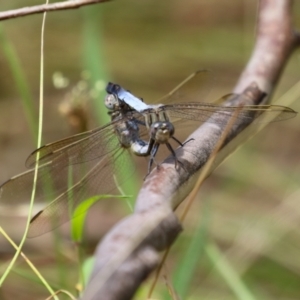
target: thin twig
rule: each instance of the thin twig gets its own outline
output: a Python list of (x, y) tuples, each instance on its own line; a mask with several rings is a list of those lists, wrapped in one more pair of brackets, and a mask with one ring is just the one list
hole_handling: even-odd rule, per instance
[(58, 2), (50, 4), (36, 5), (37, 6), (26, 7), (18, 9), (11, 10), (3, 12), (0, 12), (0, 21), (6, 20), (9, 19), (21, 17), (29, 15), (42, 13), (47, 12), (56, 11), (60, 10), (75, 9), (79, 8), (83, 6), (106, 2), (111, 1), (109, 0), (69, 0), (71, 1)]

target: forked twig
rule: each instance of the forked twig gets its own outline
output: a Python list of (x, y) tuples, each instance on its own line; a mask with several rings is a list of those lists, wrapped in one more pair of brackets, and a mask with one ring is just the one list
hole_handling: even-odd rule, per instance
[[(189, 138), (194, 138), (193, 143), (189, 143), (178, 151), (178, 158), (182, 161), (187, 172), (183, 170), (175, 170), (173, 158), (169, 158), (157, 169), (153, 170), (144, 183), (137, 198), (134, 214), (117, 224), (106, 236), (98, 247), (95, 255), (96, 259), (93, 273), (82, 298), (86, 300), (115, 299), (130, 299), (143, 280), (152, 272), (159, 262), (159, 251), (166, 249), (171, 245), (181, 229), (181, 224), (173, 212), (191, 191), (194, 187), (200, 171), (214, 150), (225, 128), (229, 118), (224, 115), (219, 125), (210, 123), (205, 123), (194, 132)], [(225, 105), (248, 105), (261, 104), (263, 93), (272, 94), (281, 72), (291, 53), (299, 43), (299, 35), (294, 34), (291, 23), (291, 0), (261, 0), (259, 8), (257, 40), (253, 54), (233, 92), (241, 93), (239, 97), (229, 100)], [(233, 139), (245, 128), (249, 125), (247, 121), (239, 120), (228, 133), (224, 145), (228, 144)], [(220, 160), (212, 168), (216, 167)]]

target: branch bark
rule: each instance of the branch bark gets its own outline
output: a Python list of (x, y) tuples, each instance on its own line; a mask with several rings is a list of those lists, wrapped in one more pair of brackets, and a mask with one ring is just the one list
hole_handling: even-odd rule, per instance
[[(99, 245), (95, 253), (96, 260), (93, 273), (82, 297), (83, 300), (118, 299), (131, 299), (134, 293), (141, 283), (147, 276), (159, 263), (159, 252), (171, 245), (181, 230), (181, 226), (176, 216), (173, 212), (176, 208), (192, 190), (202, 168), (213, 151), (229, 118), (224, 116), (219, 120), (223, 121), (224, 126), (211, 123), (205, 123), (194, 132), (189, 138), (194, 138), (193, 142), (187, 144), (178, 150), (178, 157), (188, 172), (181, 169), (175, 171), (173, 158), (167, 158), (159, 169), (154, 169), (144, 183), (137, 198), (134, 214), (117, 224), (106, 236)], [(230, 100), (225, 105), (245, 105), (262, 104), (263, 93), (272, 94), (284, 66), (293, 50), (299, 45), (299, 35), (293, 31), (291, 17), (291, 1), (285, 0), (261, 0), (259, 5), (258, 26), (256, 43), (251, 59), (242, 74), (233, 91), (241, 95)], [(225, 144), (229, 142), (250, 124), (240, 120), (231, 130), (228, 135)]]
[(4, 12), (0, 12), (0, 21), (29, 15), (42, 13), (47, 12), (62, 10), (73, 9), (79, 8), (83, 6), (95, 4), (103, 2), (107, 2), (111, 0), (71, 0), (69, 1), (59, 2), (55, 3), (39, 5), (34, 6), (30, 7), (26, 7), (18, 9), (6, 11)]

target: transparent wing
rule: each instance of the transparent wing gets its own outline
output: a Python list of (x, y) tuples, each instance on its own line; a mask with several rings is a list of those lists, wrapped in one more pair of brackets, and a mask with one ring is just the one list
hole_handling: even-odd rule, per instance
[[(120, 176), (119, 183), (121, 183), (133, 173), (128, 152), (121, 147), (118, 139), (113, 130), (113, 123), (109, 125), (47, 145), (35, 151), (28, 159), (28, 165), (33, 165), (37, 162), (35, 159), (38, 153), (40, 154), (36, 191), (36, 201), (46, 203), (54, 200), (39, 216), (34, 219), (30, 231), (32, 236), (41, 234), (52, 229), (54, 224), (59, 225), (67, 221), (78, 204), (88, 198), (96, 194), (101, 195), (111, 193), (115, 188), (114, 178), (115, 174)], [(1, 203), (12, 205), (22, 203), (28, 203), (31, 196), (35, 169), (32, 169), (26, 172), (12, 178), (0, 186), (0, 199)]]
[[(160, 107), (167, 112), (175, 128), (175, 132), (174, 137), (182, 143), (187, 137), (187, 131), (188, 129), (190, 134), (200, 123), (208, 122), (225, 126), (230, 117), (233, 116), (238, 119), (236, 122), (240, 120), (246, 123), (259, 124), (263, 123), (267, 124), (271, 122), (284, 120), (292, 118), (296, 116), (297, 112), (290, 108), (276, 105), (247, 106), (241, 107), (234, 106), (227, 107), (205, 103), (183, 103), (181, 104), (167, 105)], [(159, 149), (159, 156), (163, 150), (165, 154), (170, 154), (164, 146)], [(178, 143), (170, 141), (174, 146), (178, 147)], [(226, 97), (231, 97), (235, 95), (229, 95)], [(262, 118), (258, 117), (263, 114)], [(228, 118), (224, 118), (225, 115)]]
[(116, 147), (113, 132), (113, 127), (116, 122), (112, 122), (104, 126), (60, 140), (53, 143), (47, 144), (36, 150), (30, 154), (26, 161), (26, 166), (30, 168), (34, 167), (38, 160), (41, 165), (42, 164), (59, 160), (63, 167), (66, 164), (74, 164), (100, 157), (108, 153)]
[[(78, 179), (72, 174), (73, 185), (58, 196), (43, 210), (40, 212), (32, 219), (28, 236), (30, 237), (34, 237), (50, 231), (68, 221), (74, 216), (74, 212), (80, 203), (89, 198), (96, 195), (105, 195), (110, 194), (116, 190), (115, 175), (117, 178), (118, 185), (122, 183), (131, 176), (134, 170), (131, 161), (129, 152), (121, 148), (114, 150), (113, 155), (108, 155), (100, 159), (93, 163), (93, 167), (85, 175)], [(70, 171), (74, 171), (71, 167)]]
[[(177, 123), (179, 119), (191, 120), (201, 122), (210, 122), (217, 123), (224, 121), (219, 117), (223, 115), (232, 116), (235, 112), (238, 107), (236, 106), (222, 106), (205, 103), (190, 103), (186, 104), (184, 103), (182, 104), (166, 105), (161, 108), (166, 110), (171, 118), (171, 120), (177, 121)], [(276, 105), (250, 105), (239, 108), (237, 119), (247, 120), (251, 121), (259, 116), (264, 113), (272, 116), (267, 119), (258, 119), (257, 122), (271, 122), (284, 120), (289, 119), (296, 116), (297, 113), (292, 109), (287, 107)]]

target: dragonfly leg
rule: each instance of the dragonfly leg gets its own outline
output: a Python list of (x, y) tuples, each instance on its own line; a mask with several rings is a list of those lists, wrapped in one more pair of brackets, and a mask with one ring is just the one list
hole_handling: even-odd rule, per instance
[[(150, 173), (153, 163), (159, 147), (160, 145), (159, 143), (155, 143), (153, 144), (152, 142), (152, 146), (151, 148), (149, 147), (150, 153), (150, 157), (148, 165), (148, 171), (144, 179), (145, 180), (146, 178)], [(150, 141), (149, 145), (150, 145), (151, 141)]]
[(183, 143), (181, 143), (178, 139), (173, 136), (172, 137), (173, 141), (174, 140), (182, 147), (189, 142), (193, 140), (194, 140), (194, 138), (190, 138), (190, 139)]
[(190, 138), (190, 139), (186, 141), (181, 145), (183, 146), (190, 142), (190, 141), (194, 141), (195, 139), (194, 138)]
[(186, 170), (182, 162), (179, 160), (178, 159), (175, 152), (170, 143), (166, 143), (167, 148), (168, 148), (175, 160), (175, 167), (177, 170), (179, 164), (186, 172)]

